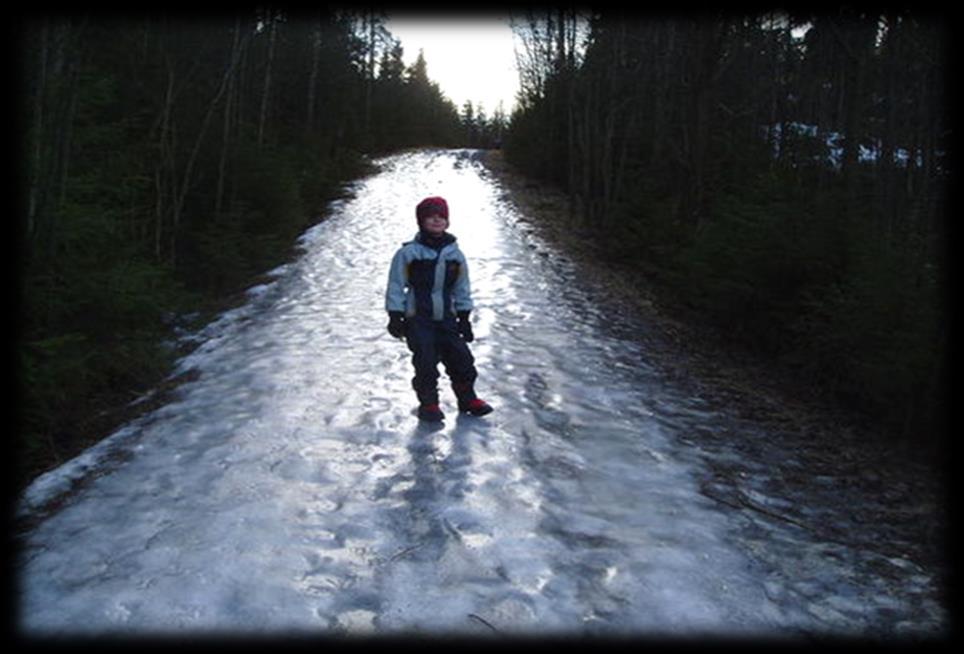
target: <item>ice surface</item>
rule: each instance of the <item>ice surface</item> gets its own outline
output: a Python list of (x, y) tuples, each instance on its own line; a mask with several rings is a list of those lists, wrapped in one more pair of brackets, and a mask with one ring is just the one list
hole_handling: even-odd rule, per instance
[[(717, 504), (700, 492), (707, 457), (736, 457), (723, 447), (709, 454), (677, 438), (698, 429), (721, 429), (724, 418), (669, 383), (642, 344), (618, 337), (639, 328), (594, 302), (573, 265), (519, 228), (519, 214), (467, 150), (404, 153), (381, 161), (382, 171), (356, 185), (354, 198), (336, 203), (330, 217), (301, 236), (302, 255), (249, 293), (249, 301), (189, 337), (199, 345), (177, 369), (196, 373), (171, 403), (125, 427), (98, 447), (36, 481), (21, 499), (20, 511), (34, 523), (24, 536), (19, 569), (19, 625), (25, 634), (308, 633), (473, 634), (489, 631), (524, 634), (639, 633), (647, 634), (790, 635), (806, 632), (859, 634), (896, 628), (937, 629), (944, 621), (928, 573), (908, 565), (906, 585), (889, 586), (858, 565), (870, 555), (823, 543), (811, 533)], [(484, 419), (456, 417), (452, 393), (443, 386), (444, 425), (434, 430), (417, 423), (408, 350), (385, 332), (384, 287), (391, 255), (415, 231), (414, 206), (422, 197), (439, 194), (449, 199), (452, 231), (469, 260), (476, 306), (474, 352), (480, 374), (478, 391), (498, 409)], [(779, 507), (758, 490), (751, 500)]]

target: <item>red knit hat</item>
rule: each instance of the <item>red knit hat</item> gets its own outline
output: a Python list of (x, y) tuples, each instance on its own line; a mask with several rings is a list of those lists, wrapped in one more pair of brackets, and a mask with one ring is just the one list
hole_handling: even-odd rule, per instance
[(449, 216), (448, 208), (446, 200), (441, 197), (435, 196), (426, 198), (419, 203), (416, 208), (416, 216), (419, 223), (425, 218), (433, 214), (437, 214), (448, 220)]

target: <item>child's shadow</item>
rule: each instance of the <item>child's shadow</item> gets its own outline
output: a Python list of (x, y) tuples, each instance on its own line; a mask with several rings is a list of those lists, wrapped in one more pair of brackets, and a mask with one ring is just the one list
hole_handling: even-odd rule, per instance
[[(405, 517), (401, 522), (404, 526), (404, 540), (419, 546), (411, 555), (416, 559), (439, 557), (449, 540), (458, 537), (445, 517), (446, 509), (460, 502), (471, 489), (468, 474), (473, 462), (472, 447), (474, 436), (487, 429), (484, 421), (474, 417), (458, 415), (454, 427), (448, 434), (439, 435), (446, 427), (445, 423), (419, 423), (410, 435), (407, 446), (413, 465), (413, 483), (401, 496), (406, 500)], [(451, 439), (451, 449), (445, 447), (441, 439)]]

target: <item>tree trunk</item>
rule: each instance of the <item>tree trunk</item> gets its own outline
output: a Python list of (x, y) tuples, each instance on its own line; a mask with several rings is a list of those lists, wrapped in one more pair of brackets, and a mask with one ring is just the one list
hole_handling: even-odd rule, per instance
[(219, 87), (209, 104), (196, 136), (195, 141), (186, 163), (179, 192), (175, 194), (174, 210), (172, 223), (171, 256), (173, 261), (175, 260), (179, 221), (184, 209), (187, 194), (191, 187), (195, 164), (208, 128), (217, 106), (227, 90), (231, 81), (240, 58), (239, 53), (242, 46), (234, 47), (233, 45), (225, 73), (222, 77)]
[(25, 235), (30, 240), (35, 234), (36, 222), (41, 200), (41, 191), (44, 181), (43, 171), (44, 163), (43, 157), (44, 147), (45, 113), (47, 89), (47, 76), (49, 52), (49, 19), (44, 17), (40, 28), (39, 43), (36, 66), (36, 86), (34, 90), (31, 156), (28, 178), (28, 206)]
[[(72, 140), (73, 124), (76, 110), (81, 56), (80, 45), (84, 24), (74, 26), (64, 23), (53, 63), (53, 71), (59, 87), (66, 85), (66, 90), (59, 90), (52, 100), (55, 108), (53, 121), (47, 121), (53, 130), (50, 136), (51, 150), (48, 156), (49, 172), (46, 176), (43, 192), (47, 216), (46, 248), (48, 253), (56, 252), (59, 235), (59, 211), (63, 206), (66, 196)], [(49, 211), (51, 200), (55, 203), (53, 211)], [(56, 188), (56, 197), (50, 197)]]
[(311, 68), (308, 82), (307, 97), (306, 120), (306, 136), (311, 138), (314, 132), (314, 117), (316, 98), (316, 92), (320, 61), (321, 43), (322, 36), (321, 31), (321, 26), (320, 21), (315, 25), (315, 30), (311, 37), (312, 41), (311, 46)]
[(264, 81), (260, 111), (258, 132), (257, 137), (257, 144), (259, 148), (263, 147), (265, 127), (269, 105), (271, 86), (272, 69), (274, 56), (277, 22), (274, 17), (273, 12), (270, 8), (267, 13), (269, 24), (269, 40)]
[[(225, 185), (225, 171), (231, 140), (231, 119), (233, 110), (234, 90), (236, 86), (236, 75), (232, 72), (229, 80), (224, 110), (224, 116), (222, 132), (222, 144), (218, 170), (218, 177), (216, 191), (215, 213), (220, 214), (222, 210)], [(239, 60), (241, 37), (241, 22), (240, 17), (236, 19), (231, 55), (232, 67), (236, 67)]]
[(66, 114), (61, 126), (58, 163), (59, 185), (57, 203), (57, 208), (62, 208), (66, 198), (67, 183), (69, 175), (73, 128), (76, 111), (79, 79), (79, 63), (75, 60), (69, 64), (68, 91)]
[[(878, 207), (876, 214), (880, 216), (879, 231), (887, 238), (891, 238), (895, 226), (898, 204), (896, 194), (897, 181), (894, 157), (897, 145), (897, 102), (892, 100), (887, 102), (883, 132), (880, 139), (880, 148), (876, 174)], [(887, 53), (883, 67), (884, 79), (881, 86), (887, 98), (899, 98), (897, 74), (901, 55), (898, 19), (897, 15), (890, 15), (887, 20)]]
[(576, 80), (573, 74), (569, 81), (567, 104), (567, 151), (568, 165), (567, 169), (568, 211), (567, 222), (569, 227), (573, 226), (576, 198), (576, 160), (577, 156), (575, 138), (575, 110), (575, 96)]
[(684, 149), (688, 179), (684, 186), (680, 218), (694, 230), (698, 229), (703, 219), (704, 210), (711, 109), (715, 95), (714, 89), (721, 48), (721, 29), (717, 23), (701, 17), (689, 30), (691, 36), (690, 55), (687, 67), (686, 103), (684, 129)]
[[(166, 196), (176, 197), (176, 176), (174, 154), (174, 137), (171, 123), (173, 107), (174, 85), (174, 71), (169, 56), (164, 56), (167, 69), (167, 85), (161, 113), (159, 141), (159, 154), (155, 176), (155, 187), (157, 192), (155, 234), (155, 255), (159, 260), (164, 256), (163, 245), (163, 237), (165, 217), (167, 210)], [(170, 190), (169, 194), (165, 180), (169, 180)]]
[(364, 132), (363, 142), (367, 145), (371, 145), (371, 123), (374, 81), (375, 37), (375, 27), (374, 10), (369, 10), (368, 15), (368, 47), (365, 80)]

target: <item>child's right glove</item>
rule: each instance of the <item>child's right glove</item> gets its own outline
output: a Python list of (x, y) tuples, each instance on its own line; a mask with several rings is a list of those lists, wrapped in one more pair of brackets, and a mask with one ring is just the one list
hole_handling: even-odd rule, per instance
[(474, 336), (469, 318), (469, 311), (463, 311), (458, 313), (458, 330), (466, 343), (470, 343), (474, 340)]
[(389, 334), (395, 338), (403, 338), (405, 334), (405, 320), (404, 313), (393, 311), (389, 313), (389, 323), (387, 327)]

